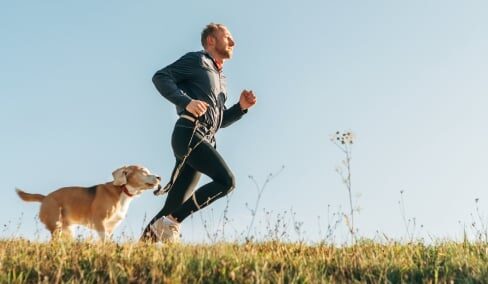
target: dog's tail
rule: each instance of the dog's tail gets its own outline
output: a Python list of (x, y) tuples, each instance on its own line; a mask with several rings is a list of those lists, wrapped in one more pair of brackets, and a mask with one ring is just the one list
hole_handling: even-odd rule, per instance
[(25, 201), (30, 202), (42, 202), (45, 197), (44, 195), (40, 194), (33, 194), (27, 193), (17, 188), (16, 187), (16, 191), (20, 198)]

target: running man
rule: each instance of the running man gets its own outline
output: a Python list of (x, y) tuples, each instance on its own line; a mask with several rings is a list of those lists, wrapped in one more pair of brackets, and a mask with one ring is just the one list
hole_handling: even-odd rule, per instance
[[(204, 50), (200, 51), (187, 53), (175, 62), (160, 70), (153, 76), (153, 81), (160, 94), (175, 105), (179, 118), (176, 123), (172, 135), (171, 143), (176, 160), (176, 164), (169, 182), (164, 189), (168, 194), (165, 204), (159, 213), (153, 218), (145, 229), (140, 240), (153, 241), (178, 242), (180, 235), (180, 223), (193, 213), (207, 206), (216, 200), (226, 195), (235, 188), (235, 180), (234, 175), (222, 156), (216, 149), (215, 134), (222, 127), (226, 127), (238, 120), (257, 102), (253, 91), (243, 90), (240, 95), (239, 102), (227, 109), (225, 105), (227, 98), (226, 79), (222, 72), (224, 61), (231, 58), (235, 44), (233, 37), (227, 28), (221, 24), (209, 23), (202, 32), (201, 40)], [(213, 180), (194, 191), (202, 173), (209, 177)]]

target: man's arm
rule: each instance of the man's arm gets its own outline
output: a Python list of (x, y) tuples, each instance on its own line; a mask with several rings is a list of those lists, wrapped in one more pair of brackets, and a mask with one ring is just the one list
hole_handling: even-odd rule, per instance
[(230, 125), (241, 118), (246, 112), (247, 114), (248, 109), (255, 105), (257, 101), (256, 97), (253, 92), (254, 91), (243, 90), (240, 96), (239, 103), (235, 104), (230, 108), (224, 110), (222, 125), (221, 127), (226, 127)]
[(173, 63), (156, 72), (152, 79), (155, 86), (161, 95), (177, 106), (181, 107), (183, 110), (191, 102), (192, 98), (177, 86), (177, 84), (190, 78), (195, 67), (198, 62), (196, 57), (190, 53), (188, 53)]
[(230, 109), (225, 108), (223, 115), (223, 118), (221, 127), (223, 128), (228, 126), (232, 124), (236, 121), (240, 119), (246, 112), (247, 114), (247, 110), (248, 109), (244, 110), (241, 108), (239, 103), (236, 103), (236, 104), (229, 108)]

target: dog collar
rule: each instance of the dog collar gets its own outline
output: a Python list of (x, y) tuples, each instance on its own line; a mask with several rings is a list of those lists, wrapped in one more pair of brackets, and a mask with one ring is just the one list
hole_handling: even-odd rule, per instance
[(123, 193), (124, 193), (129, 197), (133, 197), (134, 195), (130, 193), (125, 185), (122, 185), (122, 189), (121, 187)]

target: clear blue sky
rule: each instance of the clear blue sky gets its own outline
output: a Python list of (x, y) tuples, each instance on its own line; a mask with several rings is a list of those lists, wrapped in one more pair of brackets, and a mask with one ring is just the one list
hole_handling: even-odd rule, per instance
[[(267, 186), (260, 207), (272, 212), (269, 220), (261, 210), (255, 223), (263, 235), (268, 219), (273, 226), (278, 215), (292, 208), (304, 228), (306, 240), (318, 240), (318, 215), (322, 218), (321, 231), (325, 232), (328, 204), (333, 212), (347, 209), (347, 193), (334, 169), (342, 158), (341, 152), (329, 141), (329, 135), (337, 130), (353, 130), (358, 137), (353, 150), (353, 191), (361, 195), (357, 202), (362, 209), (357, 219), (360, 236), (374, 237), (377, 231), (398, 239), (406, 235), (398, 202), (403, 189), (407, 216), (424, 225), (420, 236), (460, 238), (464, 222), (469, 228), (475, 208), (475, 198), (479, 198), (482, 212), (486, 217), (488, 200), (486, 170), (488, 135), (486, 130), (488, 98), (488, 5), (486, 1), (250, 1), (42, 1), (5, 1), (0, 4), (0, 187), (2, 191), (0, 223), (4, 228), (0, 237), (18, 235), (32, 239), (38, 229), (45, 238), (46, 230), (34, 220), (40, 206), (21, 202), (13, 191), (16, 186), (31, 192), (46, 193), (63, 186), (95, 184), (110, 181), (113, 169), (125, 164), (141, 164), (168, 179), (174, 162), (169, 142), (171, 131), (176, 118), (174, 106), (158, 94), (151, 81), (153, 73), (187, 52), (201, 49), (199, 38), (202, 28), (211, 21), (226, 24), (236, 39), (235, 57), (224, 66), (229, 88), (229, 105), (235, 103), (242, 88), (253, 89), (259, 102), (242, 120), (218, 133), (218, 147), (235, 172), (238, 185), (230, 200), (228, 235), (244, 231), (252, 219), (244, 204), (256, 202), (256, 188), (247, 175), (253, 175), (261, 184), (268, 174), (285, 165), (285, 170)], [(161, 207), (164, 199), (148, 192), (131, 203), (128, 217), (116, 231), (137, 237), (142, 227)], [(182, 233), (185, 240), (205, 241), (204, 222), (215, 225), (225, 206), (224, 198), (184, 224)], [(291, 237), (296, 237), (287, 212), (288, 231)], [(342, 223), (337, 231), (338, 240), (345, 236)]]

